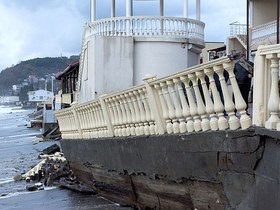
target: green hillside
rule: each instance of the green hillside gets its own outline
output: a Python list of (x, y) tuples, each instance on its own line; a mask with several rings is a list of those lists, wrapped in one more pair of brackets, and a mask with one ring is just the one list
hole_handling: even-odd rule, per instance
[(0, 72), (0, 95), (4, 95), (8, 93), (12, 88), (12, 86), (16, 84), (20, 84), (31, 75), (33, 75), (37, 77), (38, 78), (44, 77), (49, 74), (56, 73), (62, 71), (70, 64), (77, 61), (78, 60), (78, 56), (71, 56), (70, 58), (64, 57), (54, 57), (36, 58), (20, 62), (20, 63), (11, 67), (5, 69)]

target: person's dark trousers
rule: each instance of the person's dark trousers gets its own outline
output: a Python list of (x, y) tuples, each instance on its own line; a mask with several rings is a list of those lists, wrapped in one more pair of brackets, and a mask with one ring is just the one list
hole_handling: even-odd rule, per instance
[(251, 85), (249, 84), (238, 84), (238, 85), (240, 89), (240, 91), (244, 100), (245, 101), (247, 106), (246, 107), (246, 112), (248, 108), (248, 100), (250, 88)]

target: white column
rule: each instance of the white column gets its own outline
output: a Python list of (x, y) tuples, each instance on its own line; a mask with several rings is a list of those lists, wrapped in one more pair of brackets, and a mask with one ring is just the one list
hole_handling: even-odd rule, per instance
[(160, 0), (160, 16), (164, 16), (164, 0)]
[(279, 66), (279, 58), (276, 56), (279, 56), (275, 53), (276, 54), (270, 54), (266, 55), (266, 58), (270, 60), (271, 64), (270, 63), (271, 77), (271, 86), (268, 103), (268, 109), (270, 117), (269, 118), (265, 123), (265, 128), (270, 129), (275, 129), (277, 128), (277, 124), (280, 122), (279, 115), (279, 91), (278, 86)]
[(196, 0), (196, 19), (199, 20), (200, 20), (201, 8), (201, 0)]
[[(132, 0), (126, 0), (126, 17), (131, 17), (132, 15)], [(126, 22), (126, 35), (130, 35), (131, 31), (131, 24), (130, 19), (127, 19)]]
[(188, 0), (184, 0), (183, 11), (183, 17), (186, 18), (188, 17)]
[(90, 22), (91, 22), (95, 21), (96, 17), (96, 13), (95, 15), (96, 11), (96, 0), (91, 0), (90, 3)]
[(111, 18), (115, 17), (115, 0), (111, 0)]
[(126, 0), (126, 17), (128, 17), (132, 16), (132, 0)]

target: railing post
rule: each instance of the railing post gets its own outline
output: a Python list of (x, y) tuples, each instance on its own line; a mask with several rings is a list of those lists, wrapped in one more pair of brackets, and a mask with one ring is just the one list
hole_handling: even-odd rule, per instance
[(147, 75), (143, 80), (145, 84), (146, 90), (147, 92), (148, 102), (152, 112), (155, 119), (156, 125), (156, 132), (159, 134), (164, 134), (166, 130), (165, 122), (159, 100), (158, 96), (155, 92), (155, 91), (149, 83), (149, 82), (153, 81), (156, 77), (157, 76)]
[(279, 60), (278, 55), (280, 54), (272, 53), (274, 54), (269, 54), (265, 57), (268, 59), (270, 59), (271, 63), (270, 67), (271, 69), (271, 86), (269, 98), (268, 103), (268, 108), (270, 116), (268, 120), (265, 123), (265, 128), (272, 129), (276, 129), (276, 127), (280, 127), (276, 124), (280, 122), (279, 116), (279, 93), (278, 86), (279, 64)]
[(105, 121), (107, 126), (108, 132), (108, 137), (113, 137), (114, 135), (114, 131), (112, 123), (112, 120), (110, 118), (109, 111), (106, 104), (104, 98), (107, 96), (105, 95), (101, 95), (99, 99), (102, 110), (102, 111), (104, 118)]
[(72, 111), (74, 118), (75, 124), (78, 130), (79, 138), (82, 138), (82, 133), (80, 125), (80, 119), (76, 112), (75, 107), (74, 108), (73, 106)]
[(265, 63), (265, 56), (261, 55), (260, 56), (260, 52), (259, 48), (255, 55), (254, 66), (254, 75), (253, 82), (257, 85), (253, 85), (253, 115), (252, 119), (253, 121), (253, 125), (260, 126), (264, 126), (265, 116), (266, 116), (267, 104), (267, 93), (267, 84), (268, 72)]

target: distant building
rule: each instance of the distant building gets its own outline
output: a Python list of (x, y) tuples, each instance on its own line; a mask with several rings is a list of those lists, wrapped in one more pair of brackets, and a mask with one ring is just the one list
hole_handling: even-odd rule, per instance
[(0, 104), (17, 104), (15, 103), (19, 102), (19, 97), (17, 96), (3, 96), (5, 97), (1, 97), (0, 100)]
[(29, 101), (32, 102), (41, 102), (46, 101), (53, 100), (54, 96), (53, 92), (48, 91), (41, 89), (40, 90), (34, 91), (30, 91), (26, 94), (28, 94)]

